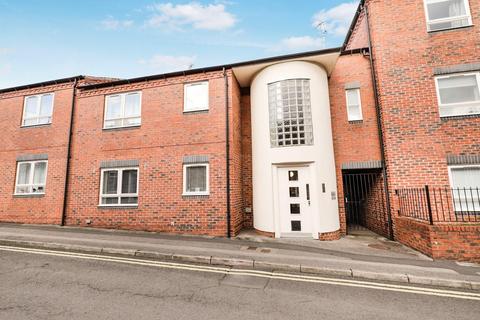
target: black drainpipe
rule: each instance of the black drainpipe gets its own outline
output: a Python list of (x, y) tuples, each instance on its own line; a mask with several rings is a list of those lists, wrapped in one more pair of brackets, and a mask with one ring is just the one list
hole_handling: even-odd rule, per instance
[(390, 201), (389, 188), (387, 175), (387, 171), (385, 157), (385, 149), (384, 142), (383, 127), (381, 119), (381, 112), (379, 94), (378, 96), (377, 80), (373, 56), (373, 52), (371, 38), (371, 33), (369, 21), (369, 17), (368, 10), (367, 6), (362, 6), (365, 11), (365, 15), (367, 27), (369, 56), (371, 69), (371, 75), (372, 79), (375, 102), (376, 114), (378, 126), (378, 133), (380, 142), (381, 154), (382, 163), (383, 163), (382, 169), (385, 193), (386, 195), (386, 205), (389, 229), (389, 238), (394, 241), (394, 236), (392, 220)]
[(225, 129), (226, 127), (226, 190), (227, 204), (226, 202), (227, 208), (226, 216), (227, 222), (227, 237), (231, 239), (231, 205), (230, 201), (231, 197), (230, 188), (230, 151), (229, 134), (230, 130), (229, 119), (229, 98), (228, 91), (229, 87), (228, 82), (228, 78), (225, 67), (223, 69), (223, 73), (225, 85), (225, 104), (226, 124)]
[(65, 180), (64, 190), (63, 203), (63, 207), (61, 221), (61, 226), (64, 226), (65, 224), (67, 205), (68, 185), (69, 181), (70, 169), (71, 145), (72, 137), (73, 122), (77, 88), (78, 78), (74, 79), (72, 97), (71, 108), (70, 121), (68, 134), (69, 134), (67, 145), (67, 157), (66, 161)]

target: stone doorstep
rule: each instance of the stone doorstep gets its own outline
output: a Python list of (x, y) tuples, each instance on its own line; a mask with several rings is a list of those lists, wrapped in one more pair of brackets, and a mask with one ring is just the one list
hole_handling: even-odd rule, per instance
[(263, 261), (258, 261), (251, 259), (243, 259), (223, 257), (178, 254), (165, 252), (151, 251), (130, 249), (108, 248), (102, 248), (89, 246), (52, 243), (32, 241), (0, 239), (0, 245), (14, 246), (27, 248), (48, 249), (60, 251), (87, 253), (91, 254), (95, 253), (152, 259), (164, 261), (172, 261), (198, 264), (242, 268), (248, 268), (265, 271), (279, 271), (320, 275), (331, 276), (338, 276), (347, 278), (364, 279), (423, 285), (427, 285), (461, 289), (466, 289), (480, 291), (480, 282), (440, 278), (424, 277), (406, 274), (383, 273), (351, 269), (333, 268), (322, 267), (297, 264), (287, 264)]

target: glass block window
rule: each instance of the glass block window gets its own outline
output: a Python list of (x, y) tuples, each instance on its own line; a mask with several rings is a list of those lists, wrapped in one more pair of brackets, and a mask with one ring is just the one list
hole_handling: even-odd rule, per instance
[(310, 94), (310, 80), (306, 79), (291, 79), (268, 84), (269, 98), (270, 132), (271, 147), (286, 147), (300, 145), (313, 145), (313, 135)]

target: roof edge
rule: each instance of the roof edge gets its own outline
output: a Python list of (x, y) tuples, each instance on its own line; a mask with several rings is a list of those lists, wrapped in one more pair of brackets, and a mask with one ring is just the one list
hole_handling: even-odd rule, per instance
[(0, 94), (10, 92), (18, 91), (35, 88), (48, 86), (65, 83), (70, 82), (72, 82), (76, 80), (82, 80), (86, 78), (87, 77), (83, 75), (79, 75), (77, 76), (63, 78), (52, 80), (41, 82), (24, 85), (17, 86), (8, 88), (0, 89)]
[(313, 51), (284, 55), (252, 60), (229, 64), (220, 65), (208, 67), (185, 70), (139, 77), (109, 82), (87, 85), (78, 87), (83, 90), (91, 90), (103, 88), (112, 87), (141, 82), (150, 81), (173, 77), (178, 76), (182, 76), (200, 73), (222, 70), (223, 69), (229, 69), (242, 66), (259, 64), (284, 60), (306, 57), (317, 55), (334, 53), (342, 51), (342, 47), (331, 48)]
[(365, 5), (366, 0), (361, 0), (359, 4), (351, 24), (350, 25), (349, 29), (341, 49), (342, 52), (345, 51), (345, 50), (352, 35), (353, 31), (360, 16), (360, 14), (364, 5)]

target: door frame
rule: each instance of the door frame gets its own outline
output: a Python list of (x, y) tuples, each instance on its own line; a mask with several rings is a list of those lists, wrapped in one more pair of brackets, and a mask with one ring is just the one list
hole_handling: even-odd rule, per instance
[[(309, 180), (311, 197), (310, 216), (310, 221), (312, 225), (311, 234), (313, 239), (319, 239), (319, 234), (318, 230), (319, 220), (318, 214), (313, 214), (317, 212), (317, 191), (315, 168), (313, 162), (297, 162), (295, 163), (290, 163), (272, 164), (272, 177), (273, 199), (273, 212), (274, 224), (275, 238), (279, 238), (282, 236), (281, 227), (281, 212), (279, 194), (279, 169), (288, 168), (306, 168), (310, 178)], [(289, 236), (296, 237), (290, 233)], [(297, 236), (301, 238), (301, 235)]]

